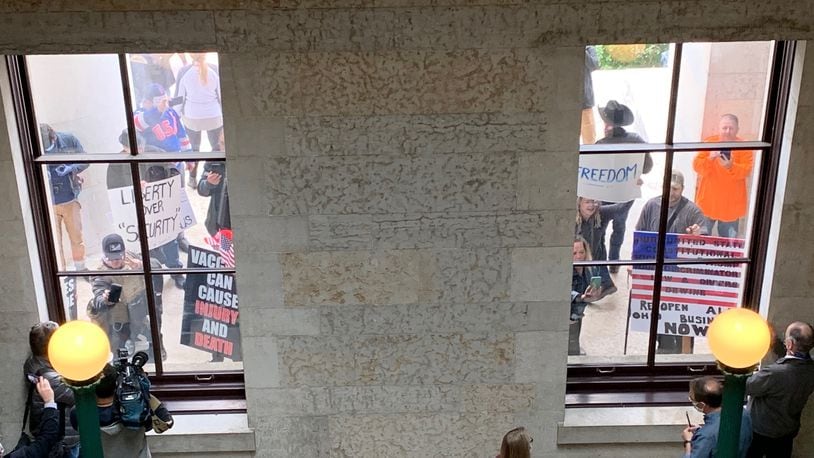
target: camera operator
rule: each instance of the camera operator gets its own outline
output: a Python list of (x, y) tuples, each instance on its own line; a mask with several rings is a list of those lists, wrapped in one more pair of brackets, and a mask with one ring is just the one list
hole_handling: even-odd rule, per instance
[[(107, 331), (112, 349), (126, 347), (131, 354), (134, 350), (135, 346), (134, 340), (141, 334), (151, 343), (151, 337), (145, 289), (141, 275), (117, 275), (98, 275), (91, 280), (94, 297), (88, 307), (88, 313), (92, 321)], [(102, 263), (96, 270), (105, 271), (140, 270), (143, 263), (134, 256), (126, 251), (123, 239), (117, 234), (109, 234), (103, 238), (102, 244), (103, 252)], [(163, 277), (157, 274), (153, 279), (158, 327), (161, 331)], [(158, 261), (151, 258), (151, 268), (156, 269), (161, 267)], [(162, 360), (167, 359), (162, 338), (161, 347)]]

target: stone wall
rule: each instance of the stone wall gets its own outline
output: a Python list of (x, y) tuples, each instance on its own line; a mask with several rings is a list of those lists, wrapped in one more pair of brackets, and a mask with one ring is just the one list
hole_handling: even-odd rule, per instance
[[(174, 2), (106, 2), (102, 12), (90, 12), (88, 2), (5, 2), (0, 10), (0, 52), (62, 52), (216, 50), (220, 53), (233, 218), (236, 233), (249, 420), (256, 433), (258, 456), (389, 456), (494, 456), (502, 434), (513, 425), (525, 424), (535, 437), (535, 456), (618, 456), (619, 448), (595, 446), (556, 449), (556, 429), (563, 416), (567, 328), (567, 293), (582, 87), (583, 45), (589, 43), (807, 38), (812, 34), (809, 2), (766, 1), (746, 7), (729, 1), (483, 2), (401, 0), (236, 2), (182, 1)], [(0, 311), (24, 310), (26, 320), (9, 324), (0, 346), (5, 355), (18, 355), (35, 309), (29, 294), (16, 285), (31, 283), (25, 252), (15, 249), (1, 280), (12, 290), (0, 299)], [(799, 278), (791, 290), (810, 298), (811, 265), (778, 264), (777, 278)], [(624, 446), (626, 456), (656, 456), (677, 453), (678, 444)], [(802, 229), (814, 219), (811, 207), (792, 199), (783, 212)], [(9, 192), (8, 233), (22, 237), (20, 210)], [(4, 360), (3, 383), (16, 383), (22, 356)], [(15, 418), (6, 411), (20, 404), (1, 403), (4, 437), (14, 436)], [(804, 185), (808, 163), (801, 163), (799, 175), (790, 176), (790, 189)], [(779, 252), (800, 251), (799, 244), (787, 238), (788, 228)], [(7, 158), (8, 138), (3, 135), (0, 151)]]

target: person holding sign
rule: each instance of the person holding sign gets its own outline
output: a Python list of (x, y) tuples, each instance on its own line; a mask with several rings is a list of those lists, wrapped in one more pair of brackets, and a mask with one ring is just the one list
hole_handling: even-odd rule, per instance
[[(87, 312), (91, 320), (105, 330), (109, 337), (111, 349), (127, 348), (131, 354), (135, 347), (134, 339), (142, 334), (149, 344), (151, 337), (144, 284), (140, 275), (113, 275), (95, 276), (92, 281), (93, 297), (88, 305)], [(126, 267), (130, 270), (141, 270), (142, 262), (126, 251), (124, 241), (119, 234), (109, 234), (102, 239), (103, 254), (102, 263), (96, 270), (103, 271), (123, 271)], [(155, 303), (159, 330), (161, 329), (163, 279), (161, 275), (155, 275), (153, 279), (153, 286), (156, 299)], [(161, 347), (162, 361), (167, 357), (162, 338)], [(151, 267), (160, 268), (158, 261), (151, 258)]]
[[(668, 216), (666, 232), (676, 234), (706, 235), (706, 219), (701, 211), (694, 203), (683, 197), (684, 185), (684, 175), (679, 171), (673, 170), (671, 176), (671, 185), (668, 203)], [(658, 232), (659, 224), (661, 208), (661, 195), (649, 200), (645, 205), (636, 226), (636, 231), (645, 231)], [(681, 349), (681, 336), (659, 334), (657, 338), (657, 352), (665, 354), (680, 353)]]
[[(632, 124), (635, 120), (633, 113), (628, 106), (619, 103), (615, 100), (611, 100), (599, 110), (600, 115), (605, 124), (605, 137), (595, 143), (600, 144), (645, 143), (643, 139), (636, 133), (626, 131), (624, 127)], [(626, 222), (634, 200), (627, 200), (617, 213), (610, 215), (613, 222), (608, 259), (618, 261), (626, 230)], [(639, 175), (630, 176), (628, 182), (635, 184), (637, 197), (642, 195), (638, 188), (642, 183), (640, 176), (648, 173), (652, 170), (653, 162), (651, 155), (648, 151), (644, 156)], [(627, 162), (633, 157), (641, 155), (623, 154), (603, 154), (600, 159), (609, 164), (615, 163), (617, 159)], [(613, 265), (609, 268), (612, 274), (618, 272), (618, 266)], [(616, 200), (604, 200), (602, 204), (613, 204)]]
[[(582, 320), (587, 304), (594, 301), (598, 298), (601, 288), (601, 280), (595, 267), (587, 266), (574, 266), (572, 277), (569, 336), (568, 355), (578, 355), (583, 354), (580, 348), (579, 340), (581, 331)], [(573, 261), (592, 261), (590, 246), (584, 238), (577, 236), (574, 241), (573, 248)]]
[[(734, 238), (738, 236), (739, 219), (747, 214), (748, 202), (746, 179), (751, 175), (754, 159), (754, 152), (750, 150), (734, 150), (725, 149), (718, 151), (707, 151), (699, 152), (693, 161), (693, 167), (698, 175), (698, 181), (695, 200), (708, 219), (706, 232), (711, 234), (713, 226), (717, 224), (718, 235), (722, 237)], [(704, 142), (734, 142), (743, 141), (737, 134), (739, 129), (738, 118), (733, 114), (724, 114), (719, 121), (718, 134), (704, 139)]]

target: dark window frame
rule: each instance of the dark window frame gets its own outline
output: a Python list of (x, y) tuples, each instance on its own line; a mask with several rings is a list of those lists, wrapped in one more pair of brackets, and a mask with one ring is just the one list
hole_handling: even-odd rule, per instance
[[(126, 53), (117, 53), (131, 153), (129, 157), (120, 153), (73, 155), (67, 158), (63, 155), (42, 155), (25, 55), (5, 56), (24, 167), (26, 183), (34, 222), (34, 235), (37, 241), (37, 253), (44, 285), (44, 294), (50, 319), (62, 323), (66, 321), (61, 282), (62, 278), (107, 273), (91, 271), (87, 272), (60, 271), (52, 232), (47, 201), (48, 185), (41, 170), (45, 164), (66, 162), (91, 164), (110, 163), (126, 163), (130, 166), (132, 183), (140, 182), (138, 164), (148, 162), (167, 162), (179, 158), (171, 153), (138, 153)], [(150, 356), (155, 365), (155, 375), (151, 375), (152, 391), (164, 401), (174, 413), (199, 413), (216, 411), (222, 413), (241, 413), (246, 411), (244, 371), (193, 371), (164, 373), (158, 347), (154, 346), (154, 354)], [(155, 298), (151, 278), (156, 275), (207, 273), (236, 273), (236, 268), (190, 269), (162, 269), (151, 273), (147, 238), (140, 237), (143, 270), (122, 271), (120, 275), (141, 276), (144, 280), (149, 313), (152, 318), (156, 316)], [(226, 152), (183, 152), (181, 160), (225, 161)], [(143, 212), (136, 211), (139, 234), (146, 234)], [(151, 332), (154, 343), (159, 340), (159, 331), (153, 318), (151, 322)], [(141, 193), (134, 193), (137, 208), (143, 208)]]
[[(661, 196), (662, 200), (659, 227), (666, 227), (671, 174), (674, 153), (716, 150), (723, 148), (761, 151), (760, 170), (754, 183), (755, 205), (747, 257), (743, 258), (711, 259), (664, 259), (666, 232), (659, 230), (656, 260), (591, 261), (575, 262), (574, 265), (596, 266), (601, 265), (655, 265), (653, 303), (660, 303), (663, 267), (670, 264), (735, 263), (747, 265), (744, 280), (743, 307), (758, 310), (762, 287), (766, 273), (765, 269), (780, 160), (783, 134), (787, 114), (796, 41), (775, 41), (773, 50), (761, 141), (728, 143), (673, 142), (681, 62), (682, 44), (676, 42), (668, 112), (666, 140), (661, 144), (619, 144), (581, 145), (580, 154), (664, 152), (666, 157)], [(693, 378), (704, 375), (721, 375), (714, 361), (664, 363), (655, 361), (657, 314), (652, 314), (646, 363), (569, 364), (567, 370), (566, 407), (587, 407), (649, 405), (685, 405), (688, 382)]]

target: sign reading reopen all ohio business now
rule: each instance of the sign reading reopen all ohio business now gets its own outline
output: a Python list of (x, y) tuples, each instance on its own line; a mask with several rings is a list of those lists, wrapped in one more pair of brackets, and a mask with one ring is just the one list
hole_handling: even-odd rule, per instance
[[(740, 264), (709, 264), (664, 265), (658, 327), (658, 334), (698, 337), (705, 337), (709, 324), (716, 315), (739, 305), (745, 265)], [(741, 239), (681, 234), (666, 234), (665, 259), (734, 258), (744, 257), (745, 240)], [(629, 311), (631, 331), (648, 332), (650, 325), (654, 279), (654, 266), (633, 266)], [(655, 232), (635, 231), (634, 236), (632, 260), (655, 260), (657, 237)]]
[(626, 202), (641, 197), (641, 191), (638, 182), (645, 160), (645, 153), (640, 154), (584, 154), (579, 156), (578, 187), (578, 195), (581, 197), (610, 202)]

